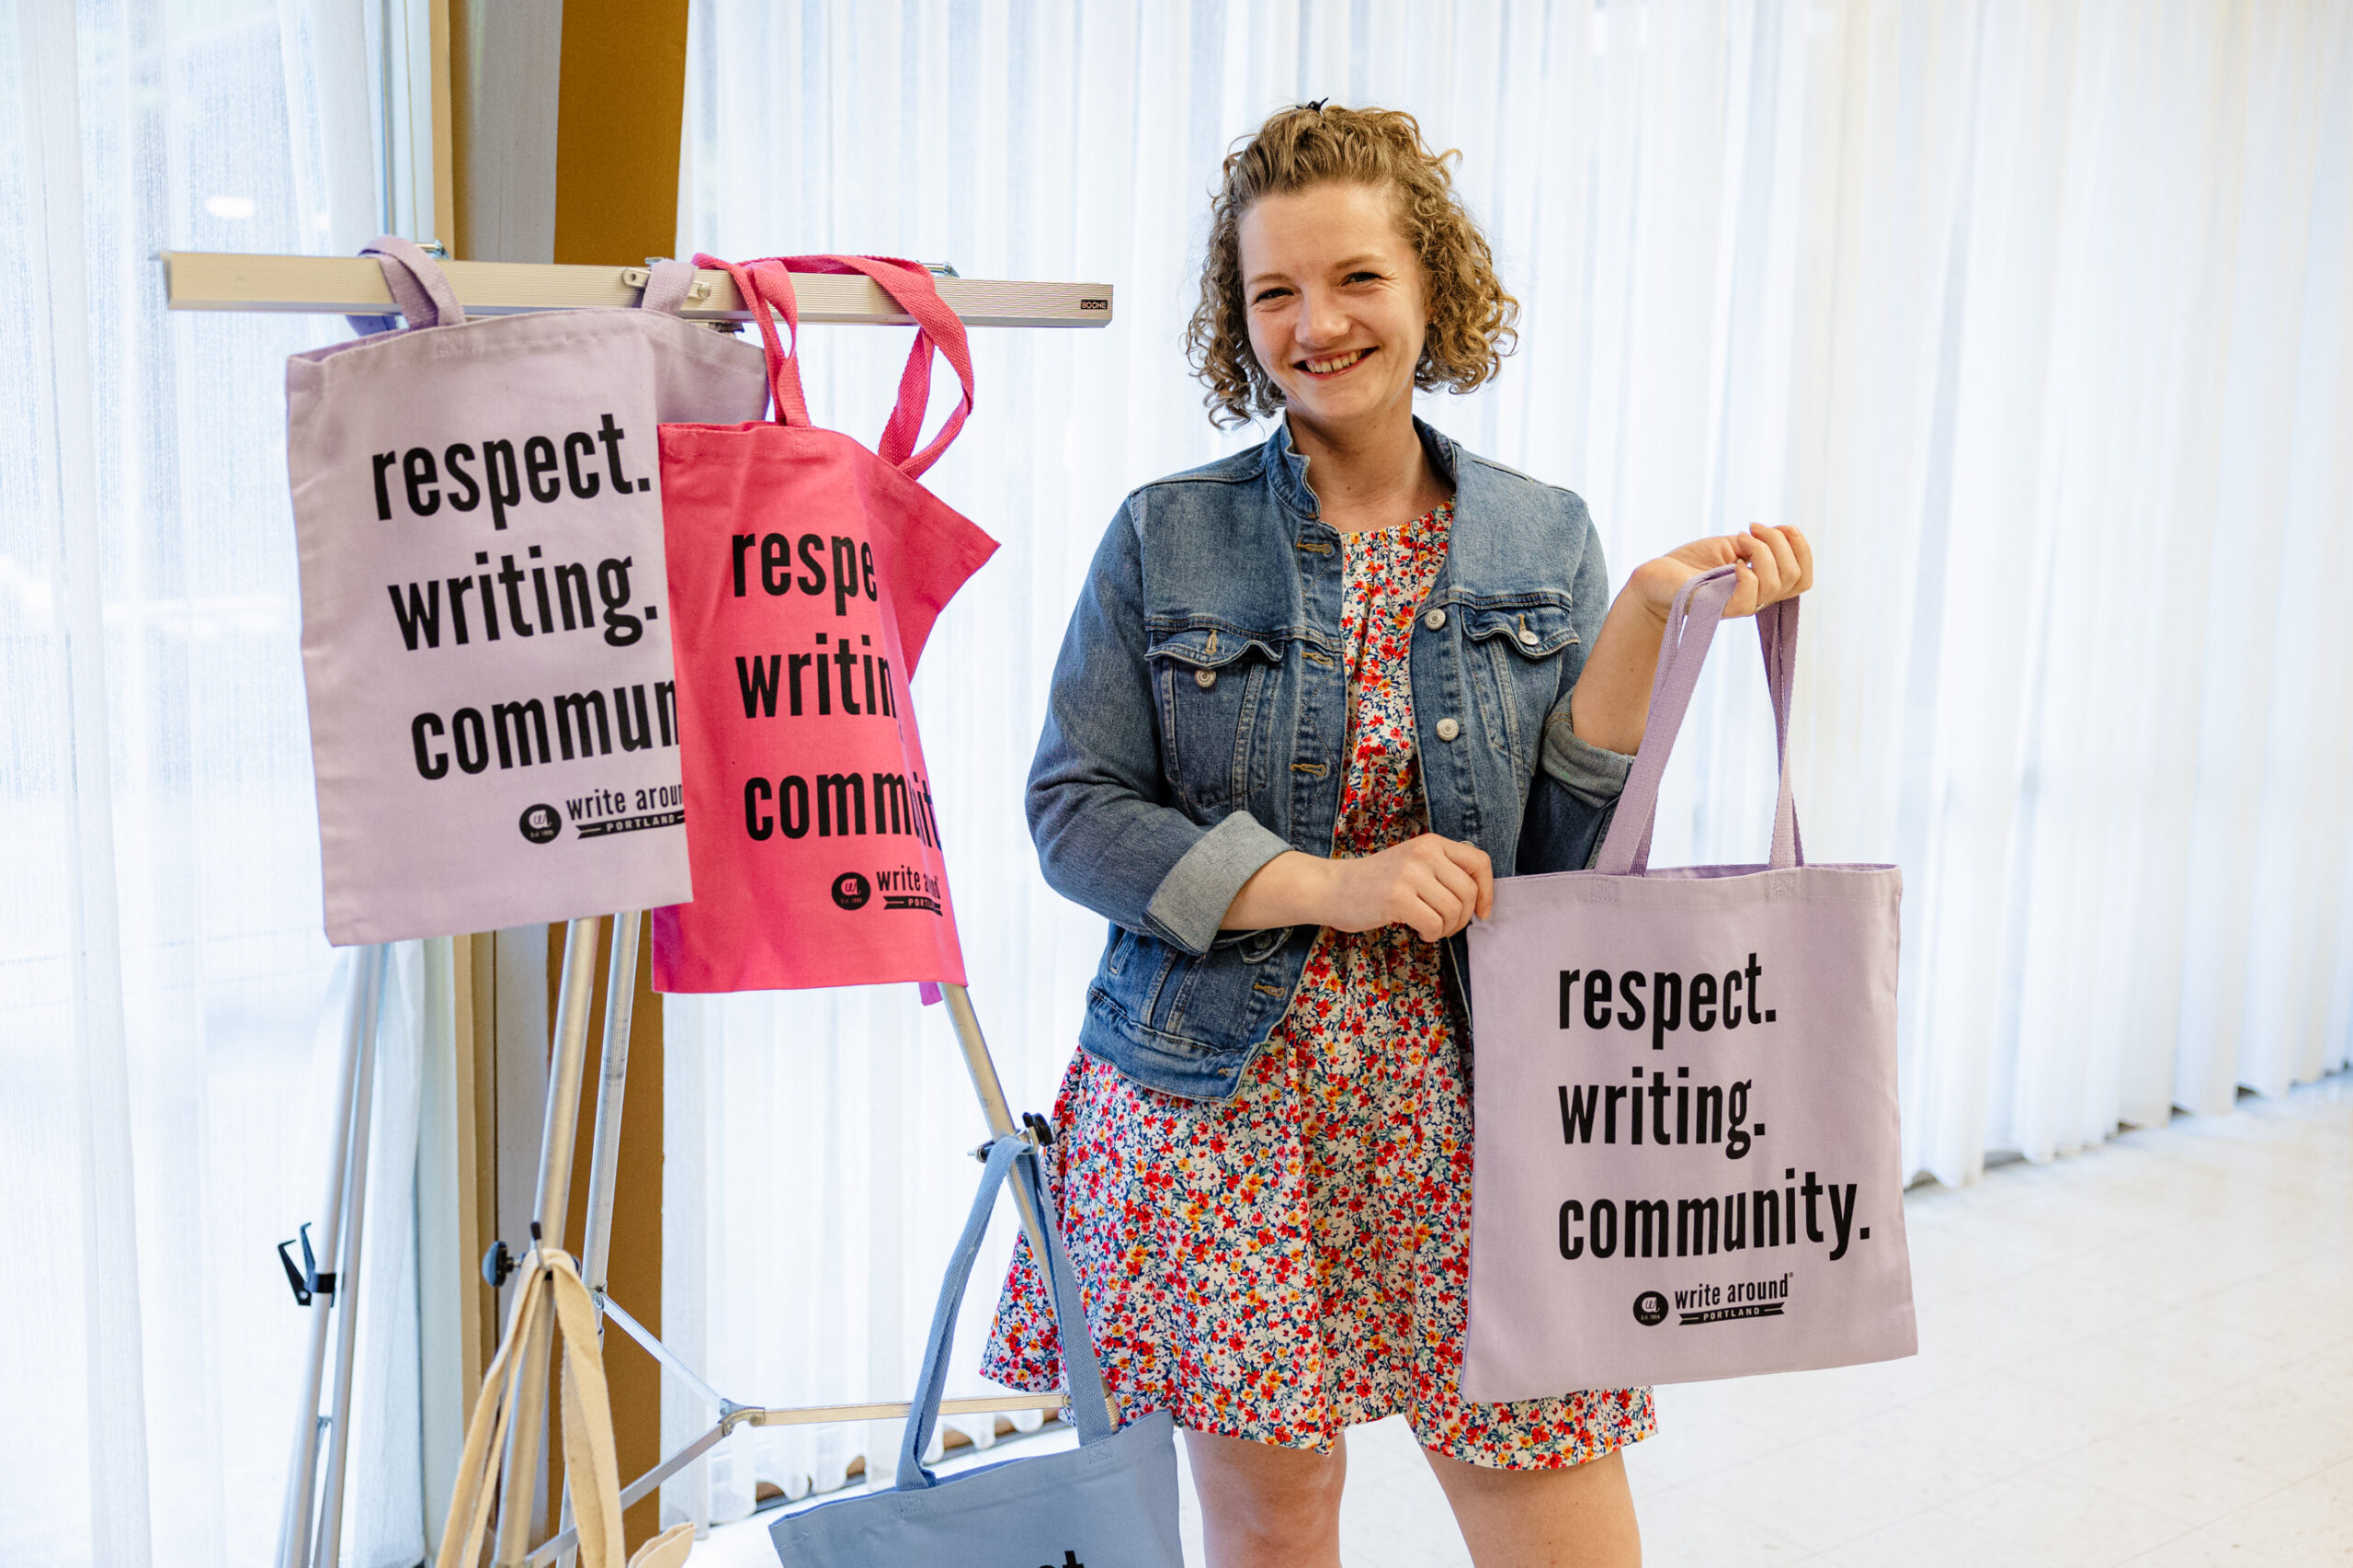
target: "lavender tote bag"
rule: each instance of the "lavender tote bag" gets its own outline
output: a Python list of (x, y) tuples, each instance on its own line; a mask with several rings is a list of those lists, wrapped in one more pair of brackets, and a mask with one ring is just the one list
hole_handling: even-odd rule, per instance
[(762, 351), (676, 314), (695, 275), (683, 262), (656, 266), (639, 308), (547, 312), (469, 321), (436, 262), (411, 243), (388, 236), (370, 245), (409, 328), (295, 355), (287, 364), (288, 456), (300, 555), (304, 660), (329, 939), (344, 945), (473, 931), (682, 902), (689, 896), (667, 608), (657, 424), (756, 420), (767, 396)]
[(1781, 778), (1769, 865), (1651, 869), (1646, 863), (1660, 781), (1717, 624), (1737, 582), (1729, 566), (1691, 580), (1674, 602), (1643, 745), (1593, 869), (1499, 881), (1492, 917), (1470, 932), (1475, 1046), (1475, 1145), (1470, 1323), (1461, 1383), (1466, 1398), (1484, 1402), (1885, 1360), (1917, 1350), (1902, 1201), (1895, 1044), (1900, 873), (1893, 866), (1807, 865), (1791, 798), (1787, 737), (1799, 603), (1770, 606), (1757, 619), (1779, 743)]
[[(1103, 1382), (1072, 1272), (1038, 1175), (1035, 1153), (1023, 1138), (1006, 1136), (995, 1140), (971, 1214), (943, 1284), (892, 1492), (822, 1504), (776, 1523), (770, 1536), (784, 1568), (913, 1568), (916, 1565), (1001, 1564), (1007, 1568), (1182, 1568), (1173, 1416), (1152, 1412), (1114, 1431), (1106, 1410)], [(994, 1203), (1010, 1168), (1040, 1211), (1048, 1241), (1048, 1277), (1060, 1332), (1070, 1408), (1081, 1438), (1076, 1450), (1000, 1462), (942, 1479), (923, 1469), (919, 1460), (937, 1424), (956, 1317)]]

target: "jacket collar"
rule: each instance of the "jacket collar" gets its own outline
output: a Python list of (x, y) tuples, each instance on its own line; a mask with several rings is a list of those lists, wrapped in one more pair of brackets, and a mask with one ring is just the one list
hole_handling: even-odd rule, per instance
[[(1308, 459), (1297, 450), (1290, 432), (1287, 417), (1278, 416), (1273, 433), (1265, 445), (1265, 473), (1279, 497), (1293, 511), (1311, 519), (1320, 517), (1319, 504), (1307, 480)], [(1428, 459), (1450, 488), (1459, 488), (1455, 442), (1416, 416), (1412, 424)]]

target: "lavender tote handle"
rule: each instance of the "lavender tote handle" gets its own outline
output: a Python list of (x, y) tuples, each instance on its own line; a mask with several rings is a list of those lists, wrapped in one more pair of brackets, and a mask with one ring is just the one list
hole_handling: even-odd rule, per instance
[[(1738, 585), (1738, 569), (1728, 565), (1694, 576), (1684, 585), (1670, 608), (1642, 745), (1596, 861), (1596, 869), (1613, 875), (1645, 874), (1662, 779), (1716, 629)], [(1779, 776), (1770, 866), (1778, 870), (1804, 864), (1793, 798), (1788, 751), (1788, 721), (1797, 640), (1798, 600), (1790, 597), (1767, 608), (1756, 619), (1775, 717)]]
[[(358, 254), (377, 259), (398, 312), (410, 329), (464, 324), (465, 312), (435, 259), (410, 240), (389, 233), (371, 242)], [(366, 334), (388, 330), (394, 324), (389, 317), (354, 316), (347, 318), (356, 332)]]

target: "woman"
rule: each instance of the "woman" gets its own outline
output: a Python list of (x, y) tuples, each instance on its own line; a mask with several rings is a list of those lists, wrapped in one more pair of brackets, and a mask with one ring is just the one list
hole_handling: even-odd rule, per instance
[[(1279, 112), (1225, 162), (1189, 343), (1216, 418), (1281, 415), (1263, 447), (1131, 493), (1098, 550), (1060, 654), (1028, 801), (1047, 881), (1113, 923), (1056, 1112), (1049, 1169), (1097, 1341), (1126, 1414), (1167, 1407), (1184, 1428), (1212, 1564), (1335, 1565), (1347, 1426), (1404, 1413), (1481, 1565), (1638, 1562), (1636, 1525), (1618, 1450), (1654, 1428), (1648, 1390), (1592, 1392), (1506, 1405), (1468, 1405), (1455, 1389), (1466, 1312), (1472, 1134), (1463, 928), (1490, 911), (1494, 875), (1584, 866), (1639, 745), (1667, 608), (1685, 579), (1726, 562), (1742, 568), (1736, 615), (1806, 588), (1811, 552), (1795, 528), (1700, 540), (1639, 568), (1612, 605), (1593, 526), (1578, 498), (1471, 455), (1412, 416), (1415, 388), (1472, 389), (1497, 372), (1517, 306), (1494, 278), (1490, 252), (1410, 116), (1312, 105)], [(1025, 1248), (1008, 1278), (985, 1369), (1014, 1386), (1050, 1390), (1060, 1379), (1050, 1312)]]

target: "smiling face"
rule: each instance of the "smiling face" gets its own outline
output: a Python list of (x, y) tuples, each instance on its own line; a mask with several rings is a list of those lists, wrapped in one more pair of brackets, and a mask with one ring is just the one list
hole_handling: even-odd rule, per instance
[(1251, 205), (1237, 225), (1242, 280), (1251, 350), (1285, 397), (1290, 417), (1326, 439), (1345, 442), (1372, 435), (1392, 422), (1409, 422), (1415, 368), (1420, 359), (1428, 319), (1425, 285), (1417, 257), (1398, 226), (1391, 192), (1357, 183), (1325, 182), (1297, 191), (1266, 194)]

